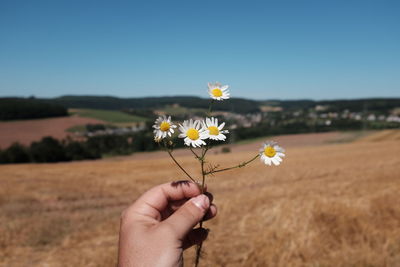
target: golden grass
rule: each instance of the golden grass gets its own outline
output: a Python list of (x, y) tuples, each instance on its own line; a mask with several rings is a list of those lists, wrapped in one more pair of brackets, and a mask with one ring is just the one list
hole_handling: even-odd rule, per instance
[[(205, 256), (202, 260), (202, 266), (400, 266), (400, 141), (396, 133), (384, 138), (370, 139), (349, 144), (336, 144), (308, 147), (295, 147), (287, 149), (287, 157), (281, 167), (267, 167), (258, 162), (245, 168), (219, 174), (209, 180), (208, 187), (214, 195), (219, 211), (218, 217), (204, 225), (212, 229), (209, 238), (205, 245)], [(184, 177), (167, 157), (155, 160), (140, 160), (106, 161), (34, 165), (36, 164), (0, 166), (0, 266), (114, 266), (116, 261), (119, 215), (125, 207), (147, 189), (157, 184)], [(230, 165), (251, 156), (250, 152), (243, 151), (229, 154), (213, 155), (211, 160), (226, 165)], [(198, 171), (197, 163), (190, 157), (179, 158), (192, 174)], [(193, 259), (193, 249), (184, 254), (189, 267)]]

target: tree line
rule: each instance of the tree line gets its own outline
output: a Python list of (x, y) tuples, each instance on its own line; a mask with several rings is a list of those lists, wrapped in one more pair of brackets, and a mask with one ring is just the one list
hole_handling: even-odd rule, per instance
[(46, 102), (32, 98), (0, 98), (0, 120), (12, 120), (31, 119), (52, 117), (67, 116), (69, 111), (63, 106), (58, 104)]
[(9, 163), (26, 163), (30, 162), (41, 163), (46, 163), (93, 159), (98, 159), (104, 156), (113, 155), (127, 155), (134, 152), (145, 151), (151, 151), (157, 149), (157, 144), (154, 143), (152, 132), (148, 133), (140, 132), (140, 133), (121, 135), (106, 135), (89, 137), (84, 141), (77, 141), (70, 138), (59, 140), (52, 137), (43, 137), (40, 141), (32, 142), (29, 146), (23, 145), (18, 142), (14, 143), (4, 150), (0, 150), (0, 163), (4, 164)]

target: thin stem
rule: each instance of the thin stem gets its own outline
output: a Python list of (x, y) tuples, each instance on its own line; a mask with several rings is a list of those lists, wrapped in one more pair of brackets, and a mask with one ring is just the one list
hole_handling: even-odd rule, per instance
[(256, 155), (256, 156), (249, 160), (245, 162), (239, 164), (235, 166), (230, 167), (217, 170), (210, 171), (205, 173), (204, 175), (207, 175), (215, 173), (229, 170), (237, 168), (240, 168), (245, 166), (253, 161), (259, 157), (259, 154)]
[(211, 117), (212, 108), (213, 102), (214, 104), (214, 99), (211, 99), (211, 100), (208, 111), (208, 116)]
[(197, 182), (186, 172), (186, 171), (177, 161), (172, 154), (168, 148), (167, 151), (169, 155), (172, 159), (183, 172), (195, 183)]
[(202, 153), (201, 164), (202, 180), (202, 186), (201, 184), (202, 193), (204, 193), (205, 179), (205, 173), (204, 169), (205, 159), (204, 161), (205, 155), (208, 149), (205, 149), (203, 155)]
[(200, 158), (197, 154), (192, 148), (193, 147), (189, 147), (189, 148), (194, 155), (196, 159), (200, 159)]
[[(204, 171), (205, 157), (206, 154), (209, 148), (208, 147), (204, 147), (206, 148), (203, 148), (201, 158), (199, 158), (201, 165), (202, 178), (201, 191), (202, 195), (205, 191), (205, 184), (206, 172)], [(198, 267), (200, 259), (202, 247), (203, 242), (201, 242), (196, 248), (196, 252), (195, 267)], [(202, 228), (203, 226), (203, 220), (201, 220), (199, 224), (199, 228)]]

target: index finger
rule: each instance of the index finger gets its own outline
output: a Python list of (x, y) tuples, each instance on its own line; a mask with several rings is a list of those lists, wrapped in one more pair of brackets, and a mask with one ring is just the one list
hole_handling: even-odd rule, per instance
[(145, 193), (138, 199), (135, 202), (129, 209), (131, 211), (138, 215), (153, 219), (160, 221), (162, 217), (162, 213), (168, 206), (169, 202), (174, 201), (189, 199), (198, 195), (201, 194), (200, 187), (196, 184), (192, 182), (188, 181), (178, 181), (174, 182), (171, 182), (159, 185), (149, 190)]

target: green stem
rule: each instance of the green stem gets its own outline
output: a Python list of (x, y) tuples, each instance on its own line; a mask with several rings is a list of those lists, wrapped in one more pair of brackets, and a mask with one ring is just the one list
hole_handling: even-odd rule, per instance
[(204, 193), (205, 179), (205, 173), (204, 168), (205, 160), (204, 160), (206, 152), (207, 152), (207, 149), (203, 150), (205, 151), (202, 155), (201, 161), (201, 165), (202, 179), (202, 183), (201, 187), (202, 193)]
[(212, 107), (214, 100), (215, 99), (211, 99), (210, 105), (209, 106), (208, 113), (207, 113), (209, 117), (211, 117)]
[(169, 155), (172, 159), (183, 172), (195, 183), (197, 184), (196, 182), (186, 171), (177, 161), (172, 154), (168, 148), (167, 151)]
[(259, 154), (256, 155), (256, 156), (249, 160), (245, 162), (239, 164), (235, 166), (230, 167), (222, 169), (210, 171), (205, 173), (204, 175), (207, 175), (215, 173), (229, 170), (237, 168), (240, 168), (245, 166), (253, 161), (259, 157)]
[(193, 147), (189, 147), (190, 150), (194, 155), (196, 159), (200, 159), (200, 158), (197, 154), (192, 148)]
[[(202, 195), (205, 191), (205, 184), (206, 172), (204, 171), (205, 157), (206, 154), (209, 148), (207, 147), (205, 148), (203, 148), (203, 150), (201, 158), (199, 158), (201, 165), (202, 178), (201, 191)], [(196, 248), (196, 252), (195, 267), (198, 267), (200, 259), (202, 247), (203, 242), (201, 242)], [(202, 228), (203, 226), (203, 220), (201, 220), (199, 224), (199, 228)]]

